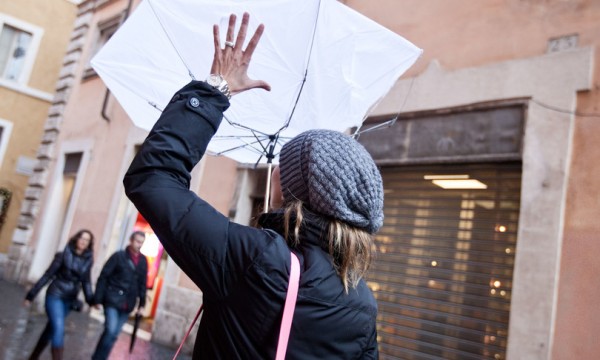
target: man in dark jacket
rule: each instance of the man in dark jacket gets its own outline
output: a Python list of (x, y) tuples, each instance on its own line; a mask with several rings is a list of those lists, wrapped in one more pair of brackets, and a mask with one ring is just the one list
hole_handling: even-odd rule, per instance
[(126, 249), (115, 252), (106, 263), (103, 268), (97, 282), (95, 297), (95, 303), (104, 305), (105, 323), (103, 333), (92, 356), (93, 360), (107, 359), (123, 325), (139, 299), (137, 313), (141, 314), (144, 310), (146, 294), (147, 261), (144, 255), (139, 252), (145, 240), (145, 234), (139, 230), (130, 235), (130, 244)]

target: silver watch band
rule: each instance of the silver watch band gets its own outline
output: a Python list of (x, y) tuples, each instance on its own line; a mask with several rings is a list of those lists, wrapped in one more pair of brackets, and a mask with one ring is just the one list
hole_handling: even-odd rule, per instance
[(207, 84), (218, 90), (222, 93), (229, 99), (231, 99), (231, 95), (229, 87), (227, 82), (223, 77), (222, 75), (218, 74), (210, 74), (206, 80)]

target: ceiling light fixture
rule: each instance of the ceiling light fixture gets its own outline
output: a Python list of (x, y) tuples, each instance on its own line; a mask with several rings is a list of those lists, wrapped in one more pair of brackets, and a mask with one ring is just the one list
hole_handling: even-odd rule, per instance
[(469, 178), (469, 175), (463, 174), (454, 174), (452, 175), (424, 175), (424, 180), (431, 180), (433, 184), (434, 184), (444, 189), (487, 189), (487, 185), (478, 180)]

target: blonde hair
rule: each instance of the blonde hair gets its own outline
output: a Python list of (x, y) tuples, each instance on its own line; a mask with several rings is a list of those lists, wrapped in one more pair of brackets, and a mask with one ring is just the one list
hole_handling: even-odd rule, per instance
[[(356, 288), (361, 278), (363, 278), (370, 266), (372, 258), (373, 240), (373, 235), (362, 229), (358, 228), (336, 219), (330, 219), (328, 227), (328, 250), (333, 260), (333, 264), (342, 281), (347, 294), (350, 288)], [(301, 200), (296, 200), (287, 204), (284, 208), (284, 236), (290, 245), (294, 247), (300, 243), (300, 228), (304, 219), (303, 208), (303, 204)], [(292, 216), (295, 216), (295, 223), (291, 226)], [(293, 234), (290, 234), (290, 229), (293, 229)]]

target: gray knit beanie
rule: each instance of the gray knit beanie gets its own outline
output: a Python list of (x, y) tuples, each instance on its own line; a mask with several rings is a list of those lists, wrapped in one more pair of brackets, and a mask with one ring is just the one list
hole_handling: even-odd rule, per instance
[(284, 145), (279, 156), (281, 186), (285, 202), (301, 200), (311, 211), (338, 219), (374, 234), (383, 224), (383, 187), (380, 173), (373, 160), (364, 147), (351, 137), (336, 131), (326, 130), (309, 130), (298, 135)]

